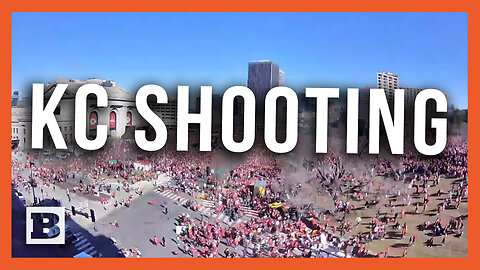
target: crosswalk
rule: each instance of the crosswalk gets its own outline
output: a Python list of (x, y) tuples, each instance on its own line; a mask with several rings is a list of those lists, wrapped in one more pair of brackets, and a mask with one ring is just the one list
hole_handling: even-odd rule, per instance
[(92, 256), (93, 257), (100, 257), (102, 256), (95, 248), (87, 238), (80, 232), (74, 234), (76, 238), (76, 239), (73, 243), (75, 247), (75, 249), (79, 252), (84, 252)]
[[(235, 220), (230, 220), (230, 217), (222, 213), (215, 213), (216, 206), (214, 202), (209, 200), (199, 199), (199, 208), (197, 209), (202, 215), (214, 218), (231, 226), (246, 221), (250, 218), (258, 217), (258, 213), (254, 210), (247, 207), (240, 207), (240, 212), (243, 213), (243, 216)], [(189, 199), (177, 194), (171, 190), (165, 190), (163, 191), (157, 191), (158, 194), (166, 198), (177, 202), (180, 204), (184, 204)]]
[(167, 198), (168, 199), (178, 202), (180, 204), (184, 204), (188, 199), (182, 196), (175, 194), (173, 191), (169, 190), (165, 190), (163, 191), (157, 191), (157, 193)]

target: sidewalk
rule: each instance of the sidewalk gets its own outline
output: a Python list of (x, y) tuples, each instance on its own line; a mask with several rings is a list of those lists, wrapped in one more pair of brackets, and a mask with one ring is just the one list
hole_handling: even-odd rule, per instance
[[(132, 193), (133, 195), (133, 201), (140, 196), (134, 190), (139, 187), (143, 192), (144, 194), (150, 192), (154, 189), (153, 183), (148, 181), (140, 181), (130, 186), (130, 193), (125, 192), (122, 188), (121, 190), (116, 192), (115, 198), (111, 198), (107, 204), (103, 204), (99, 201), (90, 200), (76, 193), (70, 192), (70, 201), (65, 190), (57, 186), (52, 185), (48, 186), (44, 185), (35, 188), (35, 194), (37, 198), (41, 200), (48, 199), (55, 199), (60, 201), (62, 206), (66, 208), (67, 212), (71, 213), (72, 204), (75, 208), (77, 213), (75, 216), (71, 215), (72, 219), (84, 228), (87, 228), (94, 225), (93, 224), (90, 217), (90, 209), (94, 209), (95, 213), (96, 222), (102, 222), (102, 218), (109, 214), (116, 209), (113, 205), (114, 201), (127, 200)], [(18, 187), (18, 190), (24, 194), (27, 205), (33, 205), (33, 195), (31, 191), (25, 191), (22, 187)], [(79, 213), (84, 213), (88, 215), (88, 218), (81, 214)], [(117, 206), (117, 208), (123, 207), (125, 206)]]

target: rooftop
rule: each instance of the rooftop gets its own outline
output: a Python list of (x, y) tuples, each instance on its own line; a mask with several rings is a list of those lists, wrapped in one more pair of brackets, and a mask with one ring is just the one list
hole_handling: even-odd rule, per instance
[[(55, 81), (47, 85), (45, 89), (45, 97), (50, 97), (52, 93), (54, 88), (59, 84), (68, 84), (68, 86), (64, 97), (74, 97), (78, 89), (82, 86), (88, 83), (93, 83), (101, 85), (102, 80), (98, 79), (93, 80), (91, 79), (85, 81), (68, 79), (64, 78), (57, 78)], [(125, 90), (124, 88), (115, 86), (111, 87), (107, 86), (102, 86), (107, 92), (109, 99), (118, 99), (128, 101), (134, 101), (135, 95)]]

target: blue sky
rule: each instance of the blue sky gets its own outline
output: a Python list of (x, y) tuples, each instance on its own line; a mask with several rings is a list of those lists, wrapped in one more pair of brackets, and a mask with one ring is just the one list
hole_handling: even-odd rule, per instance
[(265, 59), (274, 60), (285, 72), (286, 85), (302, 93), (305, 87), (376, 87), (376, 71), (387, 71), (399, 74), (400, 86), (437, 88), (449, 93), (450, 102), (461, 108), (467, 108), (468, 63), (467, 44), (467, 13), (462, 13), (12, 13), (12, 88), (25, 94), (29, 93), (33, 82), (49, 82), (58, 77), (82, 79), (93, 77), (116, 80), (117, 84), (134, 93), (142, 85), (149, 83), (160, 84), (173, 94), (179, 84), (194, 86), (213, 85), (216, 92), (221, 92), (231, 85), (246, 85), (248, 62)]

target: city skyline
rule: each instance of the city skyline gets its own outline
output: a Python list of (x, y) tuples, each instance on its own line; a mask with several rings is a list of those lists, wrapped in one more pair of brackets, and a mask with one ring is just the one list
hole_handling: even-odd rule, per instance
[[(114, 80), (128, 91), (135, 92), (141, 85), (149, 83), (161, 84), (168, 91), (174, 91), (177, 85), (189, 85), (193, 87), (206, 84), (214, 86), (214, 92), (222, 92), (232, 85), (247, 85), (248, 63), (262, 59), (273, 60), (285, 73), (285, 85), (299, 92), (305, 87), (376, 87), (376, 73), (383, 71), (393, 72), (400, 77), (400, 86), (437, 88), (448, 93), (452, 103), (460, 108), (467, 108), (468, 100), (467, 79), (467, 13), (364, 13), (360, 14), (340, 13), (272, 14), (268, 13), (242, 14), (209, 13), (205, 14), (177, 13), (173, 14), (129, 13), (108, 14), (98, 13), (68, 13), (64, 14), (12, 13), (12, 90), (25, 95), (32, 82), (49, 82), (58, 77), (81, 79), (95, 77)], [(382, 42), (388, 45), (379, 46)]]

